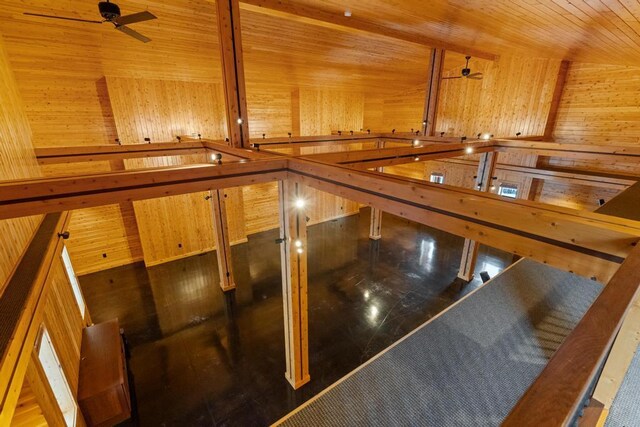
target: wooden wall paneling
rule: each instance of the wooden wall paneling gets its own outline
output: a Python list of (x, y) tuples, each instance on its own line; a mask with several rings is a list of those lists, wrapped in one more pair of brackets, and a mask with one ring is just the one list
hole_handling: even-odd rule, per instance
[[(32, 145), (32, 132), (11, 66), (6, 51), (3, 39), (0, 35), (0, 172), (1, 180), (21, 179), (40, 176), (40, 172)], [(16, 265), (30, 241), (41, 220), (42, 216), (33, 216), (0, 221), (0, 233), (5, 237), (0, 249), (0, 295), (13, 272)]]
[[(221, 109), (221, 88), (218, 84), (186, 82), (143, 80), (107, 77), (107, 82), (115, 120), (121, 140), (124, 144), (142, 141), (147, 137), (154, 141), (165, 141), (174, 139), (176, 135), (192, 134), (194, 131), (215, 138), (221, 138), (223, 134), (223, 121), (224, 113)], [(145, 262), (148, 266), (212, 250), (215, 248), (211, 206), (205, 199), (207, 192), (196, 193), (133, 202)], [(202, 154), (138, 159), (127, 159), (124, 163), (127, 169), (155, 166), (204, 163), (208, 160)], [(241, 221), (235, 221), (230, 228), (231, 241), (245, 240), (244, 227)], [(228, 203), (230, 211), (242, 209), (242, 191), (233, 190)], [(233, 218), (242, 218), (242, 215), (232, 215)]]
[[(289, 86), (275, 83), (271, 85), (247, 82), (247, 103), (249, 119), (250, 137), (258, 144), (263, 137), (264, 133), (267, 138), (274, 137), (283, 137), (287, 136), (288, 132), (297, 132), (294, 128), (296, 121), (293, 116), (294, 112), (294, 93), (298, 90)], [(298, 135), (299, 133), (299, 116), (297, 121)]]
[(41, 408), (35, 395), (29, 384), (28, 380), (25, 380), (22, 387), (14, 415), (11, 421), (11, 427), (47, 427), (48, 425)]
[(246, 229), (246, 234), (248, 235), (276, 228), (278, 227), (278, 215), (273, 215), (278, 209), (278, 187), (277, 183), (264, 183), (242, 187), (245, 210), (244, 208), (244, 222)]
[(61, 260), (57, 258), (53, 266), (46, 303), (44, 310), (44, 324), (48, 331), (73, 395), (77, 395), (82, 330), (85, 325)]
[[(57, 224), (41, 259), (39, 269), (24, 307), (24, 314), (14, 333), (13, 342), (21, 344), (11, 386), (23, 391), (28, 387), (35, 398), (40, 411), (32, 401), (30, 404), (32, 413), (41, 412), (49, 425), (64, 425), (61, 413), (38, 361), (37, 351), (34, 346), (40, 334), (41, 325), (45, 325), (57, 354), (62, 372), (68, 383), (74, 398), (77, 394), (79, 364), (80, 360), (80, 343), (85, 321), (82, 317), (78, 306), (61, 257), (63, 239), (54, 234), (66, 228), (66, 214), (63, 214)], [(3, 403), (2, 417), (14, 415), (7, 406), (17, 403), (9, 396)], [(85, 426), (82, 414), (78, 413), (76, 426)], [(10, 363), (9, 356), (3, 359), (3, 371)], [(85, 308), (85, 317), (90, 320), (89, 310)], [(39, 422), (39, 417), (35, 416), (34, 421)], [(48, 239), (46, 235), (41, 237)]]
[(86, 274), (136, 262), (144, 259), (136, 220), (132, 202), (123, 202), (123, 203), (76, 210), (72, 212), (71, 220), (69, 226), (70, 238), (67, 242), (67, 246), (73, 261), (78, 275)]
[(558, 115), (553, 135), (556, 142), (589, 144), (593, 143), (630, 144), (640, 143), (640, 114), (638, 110), (640, 83), (639, 67), (573, 63), (567, 75), (565, 87), (558, 111)]
[[(543, 135), (561, 61), (511, 56), (502, 56), (496, 63), (473, 58), (470, 63), (471, 72), (484, 72), (483, 80), (456, 79), (444, 80), (441, 85), (440, 104), (437, 119), (438, 127), (437, 132), (445, 131), (448, 136), (474, 136), (478, 133), (489, 133), (499, 136), (514, 136), (518, 131), (524, 135)], [(458, 76), (465, 60), (463, 56), (448, 52), (445, 62), (445, 76)]]
[(0, 15), (4, 35), (7, 39), (9, 55), (18, 75), (18, 82), (27, 107), (27, 112), (34, 131), (34, 145), (39, 146), (67, 145), (112, 144), (117, 135), (104, 76), (109, 75), (133, 78), (221, 83), (218, 43), (215, 27), (215, 4), (204, 0), (177, 0), (168, 5), (161, 2), (146, 5), (135, 1), (120, 6), (132, 12), (149, 8), (160, 19), (139, 24), (136, 29), (153, 39), (149, 45), (128, 38), (106, 26), (96, 27), (73, 22), (55, 21), (21, 15), (25, 11), (65, 16), (71, 10), (84, 17), (91, 18), (97, 14), (95, 5), (75, 0), (66, 4), (32, 4), (27, 7), (21, 2), (14, 1), (8, 2)]
[[(362, 93), (353, 92), (353, 93), (322, 90), (301, 89), (299, 93), (300, 99), (300, 135), (327, 135), (336, 130), (340, 130), (345, 134), (352, 130), (359, 131), (363, 127), (364, 107), (364, 97)], [(309, 225), (315, 224), (332, 219), (357, 213), (359, 209), (358, 203), (323, 192), (308, 188), (305, 193), (308, 198), (307, 214), (310, 219)], [(362, 143), (337, 146), (330, 146), (304, 147), (300, 149), (300, 155), (314, 154), (328, 152), (357, 150), (363, 147)]]

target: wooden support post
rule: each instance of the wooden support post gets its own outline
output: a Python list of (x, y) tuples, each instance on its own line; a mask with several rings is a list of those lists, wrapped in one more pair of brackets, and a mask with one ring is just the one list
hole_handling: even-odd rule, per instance
[(249, 147), (249, 132), (242, 48), (239, 4), (238, 0), (220, 0), (215, 2), (217, 7), (217, 21), (219, 33), (219, 40), (221, 51), (223, 82), (225, 96), (226, 116), (230, 145), (236, 147)]
[(369, 238), (372, 240), (379, 240), (381, 237), (381, 229), (382, 211), (379, 209), (371, 207), (371, 211), (370, 228)]
[[(479, 191), (486, 192), (490, 190), (492, 185), (494, 173), (497, 161), (498, 153), (494, 152), (484, 153), (481, 156), (476, 177), (473, 188)], [(479, 243), (469, 239), (465, 239), (460, 267), (457, 277), (467, 282), (473, 279), (479, 248)]]
[[(296, 137), (300, 136), (301, 132), (301, 125), (300, 102), (300, 92), (299, 88), (294, 88), (291, 92), (291, 121), (292, 119), (291, 132), (292, 136)], [(293, 146), (291, 155), (296, 156), (301, 155), (301, 150), (299, 145), (292, 144)]]
[[(381, 230), (382, 212), (379, 208), (371, 207), (370, 228), (369, 238), (372, 240), (379, 240), (381, 237)], [(384, 148), (385, 144), (384, 140), (377, 140), (376, 148), (380, 149)], [(384, 167), (377, 167), (376, 171), (380, 172), (384, 172)]]
[(284, 180), (279, 182), (280, 237), (285, 337), (286, 371), (285, 376), (295, 390), (310, 381), (308, 362), (308, 328), (307, 305), (307, 245), (306, 218), (304, 206), (305, 201), (302, 184)]
[(214, 233), (219, 274), (220, 274), (220, 285), (223, 291), (227, 291), (236, 288), (233, 272), (229, 234), (225, 195), (224, 190), (212, 190), (211, 195), (212, 207), (215, 227), (214, 228)]
[(444, 62), (445, 52), (443, 49), (434, 48), (430, 52), (427, 83), (422, 128), (424, 136), (431, 136), (435, 135), (435, 128), (439, 91)]
[(544, 136), (544, 141), (553, 141), (553, 134), (557, 118), (557, 113), (559, 108), (566, 79), (570, 65), (569, 61), (565, 60), (561, 62), (555, 86), (545, 127)]

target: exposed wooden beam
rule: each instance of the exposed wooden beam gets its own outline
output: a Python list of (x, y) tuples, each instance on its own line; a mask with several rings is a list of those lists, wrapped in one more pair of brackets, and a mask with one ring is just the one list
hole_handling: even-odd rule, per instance
[(33, 179), (22, 181), (13, 181), (0, 183), (0, 219), (67, 210), (78, 209), (133, 200), (138, 200), (259, 183), (281, 180), (286, 171), (287, 160), (278, 158), (271, 160), (257, 160), (244, 163), (234, 163), (219, 165), (199, 165), (153, 168), (142, 170), (130, 170), (88, 175), (43, 179)]
[[(531, 167), (497, 163), (496, 171), (501, 172), (515, 173), (529, 178), (547, 181), (552, 181), (596, 187), (623, 190), (639, 181), (640, 177), (618, 175), (601, 172), (583, 171), (584, 170), (559, 169), (543, 167)], [(452, 164), (458, 164), (462, 167), (475, 167), (479, 163), (472, 160), (462, 159), (438, 159), (434, 161)]]
[[(494, 152), (483, 153), (478, 164), (478, 168), (475, 181), (477, 191), (488, 192), (491, 187), (496, 166), (498, 154)], [(466, 238), (464, 243), (462, 256), (460, 266), (457, 277), (467, 282), (473, 279), (479, 248), (479, 242)]]
[(227, 129), (231, 146), (238, 147), (249, 147), (248, 109), (247, 108), (242, 47), (239, 4), (237, 0), (216, 0), (217, 24), (219, 35), (219, 42), (221, 50), (222, 72), (225, 101)]
[(337, 13), (323, 9), (277, 0), (242, 0), (241, 9), (287, 19), (295, 19), (313, 25), (344, 31), (376, 34), (426, 46), (448, 50), (490, 60), (495, 60), (499, 57), (494, 54), (441, 40), (431, 38), (423, 34), (408, 32), (386, 26), (355, 16), (347, 17), (343, 15), (343, 11)]
[(602, 160), (607, 159), (613, 161), (623, 160), (629, 162), (640, 162), (640, 147), (628, 145), (624, 146), (608, 145), (565, 144), (542, 141), (528, 141), (521, 139), (516, 140), (496, 139), (494, 142), (494, 148), (498, 151), (520, 152), (530, 154), (535, 154), (546, 156), (592, 160)]
[(435, 131), (437, 112), (439, 94), (442, 77), (445, 55), (444, 49), (435, 48), (431, 50), (429, 60), (427, 80), (425, 102), (422, 127), (422, 136), (431, 136), (435, 135)]
[(551, 358), (542, 372), (514, 407), (502, 425), (509, 427), (570, 425), (583, 404), (595, 377), (599, 371), (627, 312), (631, 304), (637, 296), (640, 285), (640, 244), (634, 248), (574, 329)]
[(222, 189), (211, 190), (211, 200), (213, 216), (215, 245), (218, 268), (220, 279), (220, 286), (223, 291), (228, 291), (236, 288), (233, 271), (229, 233), (226, 202), (226, 195)]
[(563, 60), (560, 65), (553, 94), (545, 127), (544, 136), (544, 140), (552, 140), (557, 118), (557, 115), (561, 101), (568, 72), (570, 65), (570, 61)]
[[(379, 240), (381, 237), (382, 213), (380, 209), (375, 207), (371, 207), (370, 224), (369, 238), (372, 240)], [(378, 149), (383, 149), (385, 144), (383, 140), (378, 140), (376, 147)], [(384, 172), (384, 167), (377, 167), (376, 170), (378, 172)]]
[(507, 201), (498, 196), (441, 185), (428, 184), (415, 180), (390, 176), (373, 172), (365, 172), (302, 160), (290, 161), (289, 177), (311, 187), (383, 209), (388, 212), (519, 255), (529, 257), (565, 270), (602, 280), (607, 280), (640, 237), (640, 224), (587, 212), (546, 205), (524, 200)]
[(195, 142), (189, 141), (178, 143), (173, 142), (144, 144), (113, 145), (91, 146), (76, 146), (41, 148), (36, 148), (35, 152), (39, 164), (43, 165), (48, 164), (53, 164), (92, 161), (106, 161), (127, 158), (154, 157), (176, 155), (183, 155), (205, 153), (202, 142)]
[(412, 144), (406, 147), (399, 147), (379, 148), (363, 150), (326, 153), (303, 156), (308, 159), (338, 164), (348, 164), (352, 166), (365, 169), (414, 162), (418, 156), (417, 161), (462, 156), (466, 154), (493, 151), (492, 141), (475, 141), (467, 143), (442, 143), (438, 140), (432, 141), (422, 141), (416, 139), (417, 145)]
[(303, 185), (287, 180), (279, 182), (280, 238), (282, 274), (286, 367), (285, 376), (293, 388), (297, 389), (310, 381), (308, 350), (308, 319), (307, 296), (307, 242), (306, 219), (304, 205), (297, 202), (306, 200)]

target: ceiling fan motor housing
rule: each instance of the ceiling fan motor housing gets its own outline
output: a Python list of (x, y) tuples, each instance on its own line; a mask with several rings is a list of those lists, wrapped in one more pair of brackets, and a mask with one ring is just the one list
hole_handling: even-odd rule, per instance
[(470, 68), (466, 68), (462, 69), (462, 75), (466, 77), (467, 76), (468, 76), (471, 72)]
[(107, 1), (99, 2), (99, 10), (102, 17), (107, 21), (111, 21), (121, 16), (121, 14), (119, 6), (113, 3)]

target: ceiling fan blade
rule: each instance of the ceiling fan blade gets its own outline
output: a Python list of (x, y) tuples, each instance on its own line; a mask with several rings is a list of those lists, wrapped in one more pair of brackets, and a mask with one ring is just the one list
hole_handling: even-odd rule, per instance
[(118, 25), (127, 25), (139, 22), (157, 19), (157, 17), (151, 13), (147, 11), (136, 13), (128, 15), (118, 17), (113, 21)]
[(115, 28), (120, 31), (145, 43), (149, 42), (152, 40), (147, 37), (125, 26), (116, 26)]
[(461, 76), (455, 76), (453, 77), (443, 77), (442, 80), (447, 79), (459, 79), (463, 77)]
[(471, 75), (466, 78), (470, 79), (477, 80), (482, 80), (483, 78), (483, 77), (480, 73), (479, 75), (471, 76)]
[(80, 22), (91, 23), (95, 23), (99, 24), (103, 23), (103, 21), (91, 20), (80, 19), (78, 18), (64, 17), (49, 15), (40, 14), (34, 13), (24, 12), (24, 15), (40, 17), (55, 19), (74, 21)]
[(478, 73), (473, 73), (468, 75), (467, 77), (470, 78), (474, 78), (478, 76), (482, 76), (482, 73), (480, 72), (476, 72)]

